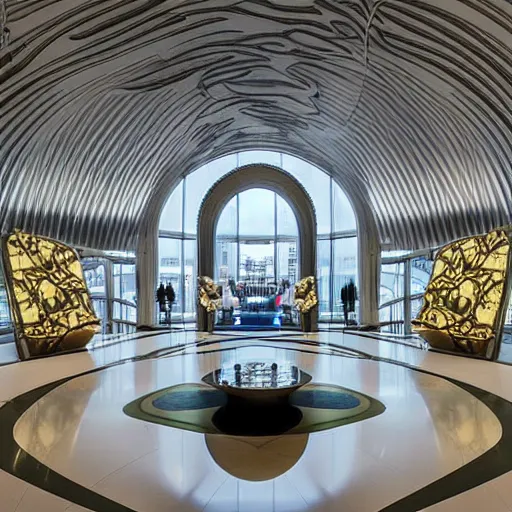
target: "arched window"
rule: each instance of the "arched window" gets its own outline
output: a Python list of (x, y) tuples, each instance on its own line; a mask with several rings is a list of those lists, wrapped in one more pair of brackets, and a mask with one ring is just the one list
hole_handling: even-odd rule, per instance
[[(176, 301), (173, 311), (175, 320), (195, 320), (196, 280), (196, 249), (197, 223), (200, 206), (209, 189), (220, 179), (232, 170), (244, 165), (262, 163), (282, 169), (298, 180), (308, 193), (315, 208), (317, 223), (317, 274), (320, 305), (320, 321), (341, 321), (343, 316), (340, 297), (342, 286), (351, 280), (357, 285), (357, 236), (355, 215), (348, 199), (338, 184), (328, 175), (316, 167), (300, 159), (283, 153), (259, 150), (242, 152), (223, 157), (207, 164), (187, 176), (175, 187), (162, 211), (159, 228), (159, 273), (161, 282), (171, 282), (176, 292)], [(252, 189), (233, 197), (221, 214), (217, 227), (217, 236), (225, 237), (222, 255), (217, 254), (216, 258), (224, 258), (228, 266), (239, 265), (238, 259), (247, 248), (228, 238), (237, 232), (241, 237), (262, 236), (274, 237), (274, 273), (281, 273), (289, 246), (279, 245), (289, 243), (284, 237), (295, 237), (296, 223), (293, 214), (286, 201), (272, 192), (260, 189)], [(250, 214), (251, 195), (261, 195), (254, 198), (267, 206), (260, 208), (258, 219)], [(248, 199), (240, 202), (242, 196)]]
[[(224, 209), (219, 219), (216, 236), (216, 278), (231, 277), (236, 280), (244, 278), (251, 270), (251, 263), (257, 264), (265, 274), (265, 279), (288, 279), (294, 282), (298, 279), (298, 260), (297, 256), (298, 228), (294, 213), (286, 201), (276, 193), (265, 189), (251, 189), (235, 196)], [(268, 261), (267, 267), (263, 269), (263, 261)]]
[[(235, 195), (228, 203), (219, 216), (215, 237), (216, 241), (215, 262), (215, 279), (223, 288), (223, 308), (227, 313), (222, 315), (225, 323), (242, 322), (243, 314), (247, 312), (248, 320), (247, 324), (258, 325), (263, 321), (280, 326), (282, 321), (292, 324), (296, 322), (292, 310), (291, 286), (298, 280), (299, 261), (297, 220), (290, 206), (280, 195), (268, 189), (253, 188)], [(232, 309), (236, 310), (234, 319), (232, 313)], [(278, 311), (279, 315), (271, 316)]]

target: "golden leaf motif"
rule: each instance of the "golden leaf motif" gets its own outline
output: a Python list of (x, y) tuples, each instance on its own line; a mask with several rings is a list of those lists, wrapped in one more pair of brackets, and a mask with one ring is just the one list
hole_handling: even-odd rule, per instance
[(424, 295), (424, 303), (417, 319), (412, 322), (416, 331), (434, 347), (451, 350), (457, 350), (473, 354), (486, 355), (490, 345), (494, 343), (498, 333), (500, 316), (503, 306), (508, 274), (510, 241), (505, 231), (491, 231), (486, 235), (466, 238), (447, 245), (438, 252), (430, 280)]
[(60, 350), (84, 347), (94, 334), (100, 322), (94, 312), (78, 256), (73, 249), (59, 242), (17, 231), (4, 240), (3, 255), (6, 268), (6, 282), (9, 292), (9, 299), (16, 331), (18, 346), (23, 345), (21, 352), (30, 356), (47, 354)]
[(295, 306), (300, 313), (308, 313), (318, 304), (318, 300), (316, 290), (315, 278), (313, 276), (309, 276), (302, 279), (295, 284)]
[(217, 286), (211, 278), (207, 276), (198, 276), (198, 301), (201, 306), (206, 309), (207, 312), (214, 312), (221, 307), (222, 300), (218, 291)]

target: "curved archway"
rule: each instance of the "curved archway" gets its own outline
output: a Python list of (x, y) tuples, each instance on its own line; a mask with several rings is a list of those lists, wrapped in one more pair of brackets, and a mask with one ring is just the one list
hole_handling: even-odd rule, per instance
[[(138, 312), (138, 325), (149, 325), (155, 321), (157, 316), (153, 301), (153, 282), (158, 283), (157, 277), (159, 270), (159, 236), (186, 240), (190, 250), (192, 243), (187, 240), (197, 241), (197, 222), (201, 201), (209, 191), (209, 183), (216, 182), (204, 173), (217, 175), (219, 182), (243, 168), (272, 168), (279, 174), (287, 174), (292, 180), (296, 180), (310, 199), (314, 208), (319, 208), (315, 215), (318, 226), (316, 230), (318, 243), (325, 246), (324, 239), (334, 244), (335, 239), (356, 236), (357, 228), (356, 270), (360, 287), (359, 320), (364, 323), (373, 323), (378, 316), (378, 285), (380, 248), (371, 210), (359, 201), (360, 190), (350, 181), (341, 186), (330, 173), (323, 171), (330, 178), (330, 184), (322, 185), (320, 181), (314, 180), (310, 183), (309, 170), (322, 171), (318, 167), (297, 157), (284, 153), (280, 154), (266, 150), (259, 150), (233, 154), (237, 165), (233, 165), (231, 156), (224, 157), (227, 169), (222, 173), (223, 164), (219, 167), (216, 163), (218, 159), (202, 167), (203, 173), (200, 181), (194, 180), (191, 190), (199, 189), (195, 196), (189, 196), (189, 175), (182, 180), (187, 182), (183, 187), (183, 198), (174, 197), (176, 190), (172, 193), (164, 192), (167, 199), (165, 206), (172, 205), (168, 213), (163, 206), (152, 210), (153, 214), (146, 218), (145, 228), (139, 234), (137, 277), (138, 297), (145, 300), (141, 300)], [(319, 283), (322, 294), (324, 315), (333, 315), (333, 305), (337, 295), (334, 291), (333, 270), (325, 276), (323, 271), (317, 276), (324, 284)], [(354, 220), (347, 222), (343, 221), (342, 233), (334, 233), (335, 219), (346, 218), (341, 215), (341, 210), (336, 213), (333, 209), (335, 204), (343, 204), (343, 201), (336, 203), (336, 188), (345, 190), (339, 193), (346, 195), (344, 202), (351, 203)], [(175, 219), (176, 215), (181, 218), (181, 208), (185, 203), (188, 209), (183, 212), (183, 228), (175, 232), (173, 226), (158, 227), (162, 216), (167, 212), (167, 216), (162, 218)], [(332, 227), (326, 231), (326, 213), (323, 189), (323, 185), (327, 187), (331, 207), (330, 211)], [(256, 186), (252, 181), (244, 182), (244, 189), (262, 187), (259, 177)], [(326, 248), (314, 243), (310, 248), (314, 251), (323, 250)], [(195, 220), (191, 223), (192, 209), (195, 213)], [(353, 225), (355, 229), (352, 234), (348, 230)], [(240, 166), (243, 154), (246, 161)], [(309, 186), (314, 187), (309, 197)], [(189, 203), (197, 205), (190, 210)], [(213, 254), (209, 259), (213, 267)], [(329, 257), (330, 265), (335, 263)], [(195, 267), (193, 274), (198, 275)], [(249, 181), (254, 177), (249, 174)]]
[(239, 167), (214, 184), (207, 194), (201, 206), (198, 221), (198, 274), (213, 276), (214, 272), (215, 237), (216, 227), (220, 214), (231, 198), (238, 193), (254, 188), (268, 189), (276, 193), (286, 200), (292, 209), (299, 227), (300, 277), (316, 274), (316, 218), (313, 203), (305, 190), (297, 180), (283, 170), (268, 165), (256, 164)]

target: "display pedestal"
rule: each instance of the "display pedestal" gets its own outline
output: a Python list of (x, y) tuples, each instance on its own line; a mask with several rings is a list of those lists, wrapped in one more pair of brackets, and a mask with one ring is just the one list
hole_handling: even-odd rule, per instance
[(303, 332), (311, 332), (311, 315), (308, 311), (308, 313), (301, 313), (301, 327)]
[(301, 422), (303, 416), (300, 409), (289, 404), (288, 399), (283, 399), (280, 403), (259, 405), (230, 397), (227, 405), (219, 409), (212, 417), (212, 423), (223, 433), (229, 435), (258, 436), (270, 436), (281, 435), (295, 427)]
[(232, 435), (279, 435), (289, 430), (298, 424), (302, 418), (301, 410), (289, 404), (289, 398), (292, 393), (311, 381), (312, 376), (290, 363), (278, 363), (253, 362), (251, 363), (229, 365), (211, 372), (203, 377), (201, 381), (226, 393), (227, 397), (227, 404), (216, 412), (213, 418), (213, 422), (221, 432)]
[(316, 332), (318, 329), (318, 311), (315, 307), (314, 309), (306, 313), (301, 313), (301, 328), (303, 332)]
[(197, 323), (198, 331), (203, 332), (213, 333), (214, 328), (215, 324), (215, 312), (208, 312), (205, 308), (198, 304), (197, 319)]

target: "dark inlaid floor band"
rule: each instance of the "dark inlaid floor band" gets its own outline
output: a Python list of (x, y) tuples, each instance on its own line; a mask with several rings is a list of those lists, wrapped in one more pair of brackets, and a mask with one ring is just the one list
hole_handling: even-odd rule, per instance
[(52, 470), (29, 454), (18, 445), (14, 439), (13, 434), (14, 427), (21, 415), (46, 394), (71, 379), (66, 378), (28, 392), (17, 397), (0, 408), (0, 436), (3, 441), (0, 453), (0, 469), (5, 471), (35, 486), (58, 496), (68, 501), (96, 511), (123, 512), (137, 512), (132, 509), (111, 500), (71, 480)]
[[(254, 338), (238, 336), (220, 340), (203, 340), (172, 347), (163, 348), (142, 356), (133, 357), (62, 379), (27, 392), (11, 400), (0, 408), (0, 433), (3, 443), (0, 452), (0, 469), (5, 471), (33, 485), (83, 507), (100, 512), (134, 512), (134, 511), (66, 478), (45, 465), (30, 455), (19, 446), (13, 436), (13, 427), (22, 414), (46, 394), (64, 383), (88, 374), (102, 371), (117, 365), (165, 356), (172, 357), (181, 355), (191, 345), (204, 346), (232, 341), (240, 341), (255, 342)], [(405, 363), (371, 355), (359, 350), (307, 340), (288, 340), (303, 345), (342, 349), (377, 362), (392, 364), (405, 367), (413, 371), (430, 375), (443, 379), (465, 390), (489, 407), (501, 423), (503, 434), (499, 442), (492, 448), (471, 462), (434, 482), (384, 508), (381, 512), (410, 512), (424, 509), (489, 481), (512, 470), (512, 459), (508, 456), (512, 451), (512, 403), (492, 393), (448, 377), (414, 367)], [(274, 348), (285, 350), (311, 352), (295, 348), (278, 346)], [(220, 347), (212, 350), (189, 355), (199, 356), (207, 352), (215, 352), (225, 350)], [(268, 336), (267, 341), (277, 341), (279, 336)], [(344, 355), (335, 352), (329, 355)]]
[[(20, 447), (14, 438), (13, 433), (14, 426), (23, 413), (45, 395), (68, 381), (90, 374), (99, 372), (122, 364), (131, 363), (162, 357), (171, 357), (183, 355), (195, 355), (225, 350), (221, 348), (192, 354), (183, 354), (186, 349), (192, 347), (203, 347), (224, 342), (241, 341), (256, 341), (251, 337), (230, 336), (224, 339), (212, 339), (196, 340), (176, 346), (164, 347), (143, 355), (124, 359), (65, 378), (31, 390), (14, 398), (0, 407), (0, 433), (2, 440), (2, 450), (0, 450), (0, 469), (29, 483), (39, 488), (83, 507), (99, 512), (136, 512), (131, 509), (113, 501), (77, 483), (70, 480), (37, 460)], [(310, 353), (316, 352), (289, 347), (277, 347), (273, 348)], [(337, 349), (326, 355), (346, 356), (344, 353), (336, 353)], [(307, 345), (317, 345), (316, 341)], [(265, 347), (271, 346), (269, 342)]]
[[(283, 422), (275, 424), (275, 416), (280, 414), (281, 405), (277, 407), (268, 406), (244, 408), (243, 403), (230, 407), (227, 395), (222, 391), (202, 383), (183, 383), (160, 389), (139, 397), (124, 406), (123, 410), (128, 416), (141, 420), (184, 430), (212, 435), (223, 434), (242, 436), (292, 435), (318, 432), (365, 420), (381, 414), (386, 410), (384, 404), (370, 396), (338, 385), (311, 383), (296, 391), (290, 397), (289, 406), (300, 409), (301, 415), (297, 424), (291, 425), (281, 413)], [(216, 423), (215, 418), (222, 414), (222, 409), (229, 409), (232, 414), (225, 414), (223, 423)]]
[(512, 403), (494, 394), (458, 380), (415, 367), (406, 363), (372, 355), (360, 350), (351, 348), (351, 350), (376, 361), (401, 366), (417, 372), (441, 378), (463, 389), (484, 403), (497, 417), (502, 427), (502, 437), (495, 446), (472, 461), (447, 475), (384, 508), (379, 512), (409, 512), (422, 510), (488, 482), (512, 470), (512, 460), (509, 454), (512, 452)]
[[(510, 456), (512, 449), (512, 404), (498, 396), (465, 383), (444, 377), (448, 381), (460, 387), (480, 400), (495, 414), (502, 426), (502, 436), (499, 442), (493, 447), (472, 461), (449, 474), (431, 483), (412, 494), (407, 496), (384, 508), (380, 512), (406, 512), (419, 511), (474, 488), (492, 480), (512, 470), (512, 460)], [(419, 370), (423, 373), (436, 375), (429, 372)]]

